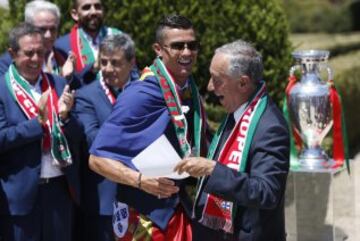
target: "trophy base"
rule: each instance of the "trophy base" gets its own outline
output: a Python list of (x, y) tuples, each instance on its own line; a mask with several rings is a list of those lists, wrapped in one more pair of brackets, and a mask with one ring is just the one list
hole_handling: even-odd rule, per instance
[(325, 152), (323, 150), (319, 149), (306, 149), (300, 154), (299, 159), (300, 168), (304, 170), (321, 171), (325, 171), (331, 168), (333, 164), (333, 161), (329, 159)]

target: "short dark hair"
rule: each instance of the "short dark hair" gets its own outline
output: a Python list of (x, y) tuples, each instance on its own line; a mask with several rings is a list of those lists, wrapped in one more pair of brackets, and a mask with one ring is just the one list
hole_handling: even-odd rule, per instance
[[(76, 9), (78, 6), (78, 0), (72, 0), (72, 9)], [(102, 0), (100, 0), (101, 5), (103, 5), (103, 4)]]
[(43, 40), (43, 36), (42, 33), (40, 29), (32, 25), (33, 24), (22, 22), (24, 23), (21, 23), (12, 29), (9, 34), (9, 40), (8, 38), (9, 43), (9, 47), (14, 51), (17, 52), (20, 48), (19, 43), (19, 39), (27, 35), (34, 35), (39, 34)]
[(124, 33), (119, 33), (121, 34), (110, 35), (105, 38), (104, 39), (101, 43), (100, 46), (100, 54), (107, 52), (107, 53), (112, 52), (117, 49), (119, 49), (123, 50), (125, 57), (128, 62), (135, 58), (135, 46), (134, 42), (129, 35)]
[(158, 25), (156, 31), (156, 42), (160, 43), (163, 39), (163, 32), (164, 28), (172, 28), (183, 29), (187, 30), (188, 29), (193, 29), (193, 25), (191, 21), (187, 18), (181, 15), (176, 14), (173, 14), (165, 16), (158, 22)]

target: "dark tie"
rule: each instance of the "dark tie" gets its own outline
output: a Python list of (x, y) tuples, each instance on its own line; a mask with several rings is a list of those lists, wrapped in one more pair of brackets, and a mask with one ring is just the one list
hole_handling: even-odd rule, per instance
[(233, 113), (230, 113), (226, 123), (222, 134), (220, 138), (219, 143), (217, 147), (217, 149), (214, 156), (214, 160), (217, 160), (220, 153), (219, 153), (221, 149), (225, 144), (225, 143), (229, 136), (231, 132), (235, 125), (235, 121)]

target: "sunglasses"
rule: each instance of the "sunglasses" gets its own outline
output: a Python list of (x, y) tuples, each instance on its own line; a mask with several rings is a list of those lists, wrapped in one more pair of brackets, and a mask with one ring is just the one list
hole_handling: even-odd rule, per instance
[(200, 43), (197, 41), (191, 41), (189, 42), (173, 42), (168, 45), (164, 45), (164, 47), (168, 47), (173, 50), (182, 51), (186, 48), (190, 50), (191, 51), (198, 51), (200, 47)]

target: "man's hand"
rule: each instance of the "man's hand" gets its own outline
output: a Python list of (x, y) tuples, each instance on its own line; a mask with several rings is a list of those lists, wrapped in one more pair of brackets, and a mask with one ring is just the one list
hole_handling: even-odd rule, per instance
[(50, 88), (43, 93), (42, 94), (38, 102), (38, 109), (39, 109), (37, 118), (39, 123), (44, 126), (48, 119), (48, 112), (47, 105), (48, 99), (50, 92)]
[(146, 192), (158, 197), (159, 198), (167, 198), (171, 196), (179, 191), (179, 187), (175, 186), (175, 182), (169, 179), (165, 178), (150, 178), (143, 176), (142, 175), (141, 182), (141, 190), (145, 191)]
[(58, 102), (59, 118), (60, 116), (61, 120), (65, 120), (68, 118), (68, 114), (72, 107), (74, 103), (75, 90), (70, 91), (70, 89), (69, 85), (66, 85), (60, 98)]
[(188, 172), (191, 176), (195, 177), (199, 177), (207, 175), (209, 175), (212, 173), (216, 163), (215, 161), (211, 160), (201, 157), (190, 157), (184, 159), (178, 163), (174, 170), (174, 171), (179, 173), (180, 175), (184, 172)]
[(73, 73), (75, 68), (75, 64), (76, 58), (75, 54), (71, 51), (69, 51), (68, 56), (63, 66), (62, 65), (61, 76), (67, 79), (69, 79)]

